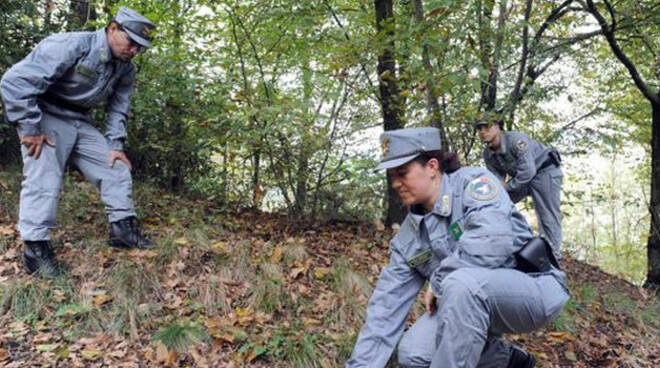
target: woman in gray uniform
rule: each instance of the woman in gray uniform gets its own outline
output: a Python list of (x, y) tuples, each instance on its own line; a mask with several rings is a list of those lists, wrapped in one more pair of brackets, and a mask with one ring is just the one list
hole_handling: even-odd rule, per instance
[[(546, 262), (552, 253), (547, 244), (533, 237), (526, 221), (514, 206), (498, 178), (484, 168), (463, 167), (453, 171), (441, 153), (439, 130), (433, 128), (414, 128), (388, 131), (381, 135), (383, 155), (378, 169), (386, 169), (393, 187), (410, 211), (390, 245), (390, 262), (382, 271), (368, 306), (366, 321), (360, 333), (347, 367), (385, 367), (398, 341), (398, 359), (400, 364), (410, 367), (534, 367), (534, 356), (502, 340), (501, 334), (530, 332), (547, 324), (557, 316), (569, 297), (564, 274), (555, 263)], [(425, 297), (427, 311), (407, 332), (400, 341), (408, 314), (417, 296), (427, 281), (430, 286)], [(521, 249), (535, 249), (540, 261), (530, 260), (541, 269), (526, 268), (524, 273), (516, 268), (528, 261), (518, 260)]]

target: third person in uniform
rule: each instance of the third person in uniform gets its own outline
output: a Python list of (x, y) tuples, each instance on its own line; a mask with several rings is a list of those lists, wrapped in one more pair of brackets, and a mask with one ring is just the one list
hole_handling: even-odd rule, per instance
[(563, 175), (560, 166), (560, 157), (557, 151), (542, 144), (523, 133), (515, 131), (503, 132), (503, 121), (487, 118), (476, 122), (473, 126), (484, 145), (483, 156), (487, 168), (496, 175), (503, 183), (513, 202), (516, 203), (531, 194), (539, 225), (539, 232), (552, 244), (556, 258), (561, 259), (560, 249), (562, 242), (562, 230), (560, 206), (560, 195)]

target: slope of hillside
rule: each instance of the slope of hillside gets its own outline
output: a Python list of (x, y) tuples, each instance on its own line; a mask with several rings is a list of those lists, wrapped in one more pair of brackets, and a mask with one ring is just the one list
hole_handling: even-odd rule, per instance
[[(0, 366), (143, 367), (147, 366), (198, 367), (337, 367), (348, 358), (365, 312), (365, 306), (380, 268), (387, 262), (387, 245), (392, 233), (367, 224), (312, 225), (294, 222), (278, 216), (226, 210), (214, 204), (160, 192), (143, 184), (137, 185), (135, 197), (146, 231), (160, 246), (150, 251), (119, 251), (106, 247), (107, 226), (96, 190), (76, 175), (68, 175), (60, 208), (60, 227), (53, 233), (57, 256), (68, 265), (68, 275), (49, 282), (25, 276), (21, 265), (22, 249), (15, 225), (20, 173), (15, 170), (0, 172)], [(660, 300), (641, 289), (584, 264), (568, 259), (565, 263), (574, 296), (558, 320), (546, 328), (530, 335), (508, 336), (539, 356), (541, 367), (660, 367)], [(421, 301), (411, 315), (411, 320), (422, 313)]]

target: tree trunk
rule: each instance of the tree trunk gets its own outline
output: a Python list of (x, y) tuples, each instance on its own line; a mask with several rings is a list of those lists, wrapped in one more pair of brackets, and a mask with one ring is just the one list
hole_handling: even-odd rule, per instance
[(660, 176), (660, 104), (656, 103), (652, 103), (652, 139), (651, 143), (652, 147), (651, 153), (652, 157), (651, 184), (651, 200), (649, 208), (651, 215), (651, 221), (648, 241), (647, 244), (647, 257), (648, 266), (647, 279), (644, 286), (648, 288), (653, 288), (660, 291), (660, 223), (658, 215), (660, 212), (660, 184), (659, 180)]
[(80, 1), (76, 2), (72, 2), (70, 6), (74, 16), (75, 22), (72, 22), (72, 30), (88, 29), (90, 27), (86, 24), (91, 20), (95, 20), (97, 17), (96, 11), (93, 5), (88, 1)]
[[(425, 42), (422, 46), (422, 63), (426, 72), (425, 83), (426, 87), (424, 91), (427, 102), (427, 110), (430, 117), (430, 125), (439, 129), (440, 131), (441, 147), (444, 152), (449, 151), (450, 146), (442, 119), (442, 115), (437, 96), (433, 87), (434, 82), (432, 76), (434, 72), (429, 55), (429, 47)], [(422, 0), (413, 0), (413, 8), (415, 20), (418, 24), (422, 24), (424, 20), (424, 13)]]
[[(377, 68), (379, 79), (380, 100), (382, 108), (384, 130), (390, 130), (399, 129), (403, 127), (401, 120), (401, 107), (399, 103), (399, 96), (396, 75), (396, 67), (393, 55), (394, 48), (393, 27), (388, 27), (386, 45), (379, 54)], [(397, 194), (391, 186), (389, 178), (387, 190), (388, 204), (385, 222), (388, 226), (395, 223), (401, 223), (406, 214), (406, 210), (400, 201)], [(374, 0), (376, 23), (376, 28), (379, 33), (383, 31), (388, 22), (393, 22), (393, 5), (392, 0)]]

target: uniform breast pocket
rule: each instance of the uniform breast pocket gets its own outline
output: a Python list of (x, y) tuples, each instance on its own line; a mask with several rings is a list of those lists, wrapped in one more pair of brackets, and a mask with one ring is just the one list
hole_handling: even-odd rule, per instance
[(87, 64), (82, 63), (75, 66), (73, 76), (73, 80), (78, 83), (82, 85), (89, 86), (95, 86), (98, 78), (98, 73), (95, 68)]
[(454, 243), (447, 233), (443, 233), (445, 234), (438, 235), (431, 238), (431, 246), (434, 252), (438, 258), (443, 258), (448, 256), (454, 251), (455, 247)]

